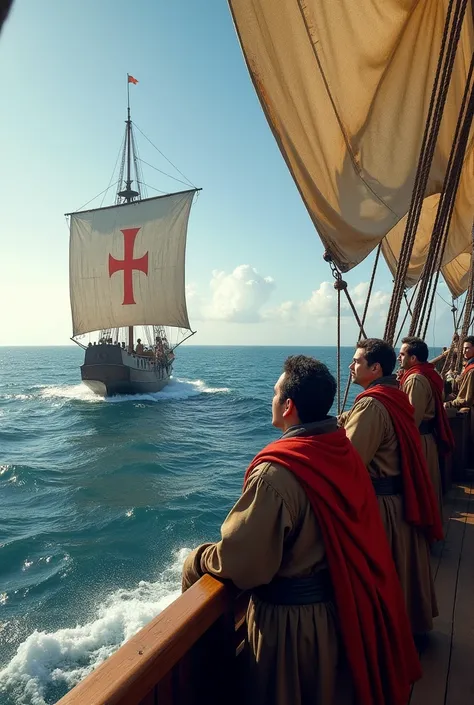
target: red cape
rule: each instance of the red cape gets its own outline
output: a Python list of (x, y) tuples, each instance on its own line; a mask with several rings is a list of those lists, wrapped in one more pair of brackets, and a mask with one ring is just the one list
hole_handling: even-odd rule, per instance
[(244, 487), (253, 469), (263, 461), (282, 465), (295, 475), (302, 484), (321, 528), (334, 589), (341, 632), (357, 695), (357, 701), (362, 705), (407, 705), (411, 683), (421, 677), (421, 668), (412, 637), (401, 588), (389, 547), (372, 484), (364, 464), (347, 437), (343, 428), (334, 432), (320, 435), (283, 438), (270, 444), (255, 457), (246, 472)]
[(464, 367), (462, 373), (461, 373), (462, 375), (472, 370), (474, 365), (474, 359), (471, 359)]
[(440, 454), (446, 455), (453, 451), (455, 443), (446, 412), (443, 403), (443, 392), (444, 386), (442, 378), (436, 371), (433, 365), (427, 361), (423, 363), (418, 363), (406, 371), (400, 379), (400, 386), (402, 387), (407, 379), (413, 374), (419, 374), (425, 376), (429, 382), (434, 396), (435, 404), (435, 417), (434, 419), (436, 428), (435, 434)]
[(437, 502), (421, 443), (421, 438), (414, 419), (414, 410), (406, 394), (398, 388), (386, 385), (376, 384), (357, 396), (355, 401), (368, 396), (375, 398), (385, 406), (392, 420), (400, 449), (401, 471), (402, 476), (405, 512), (405, 519), (411, 524), (425, 530), (430, 541), (443, 540), (443, 530)]

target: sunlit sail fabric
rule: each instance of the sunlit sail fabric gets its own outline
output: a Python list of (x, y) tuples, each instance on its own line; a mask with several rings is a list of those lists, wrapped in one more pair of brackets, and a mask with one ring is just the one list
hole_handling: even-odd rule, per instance
[(442, 268), (442, 273), (448, 287), (452, 295), (456, 298), (466, 291), (469, 285), (471, 261), (472, 246), (469, 246), (468, 250), (457, 257)]
[(93, 331), (135, 325), (167, 325), (190, 329), (185, 297), (185, 253), (188, 219), (195, 191), (193, 190), (116, 206), (71, 214), (70, 229), (70, 294), (74, 336)]
[[(272, 0), (228, 0), (253, 82), (269, 124), (321, 238), (343, 272), (360, 263), (386, 235), (384, 254), (391, 269), (395, 269), (411, 197), (449, 0)], [(474, 44), (473, 17), (467, 9), (445, 111), (427, 189), (427, 196), (407, 281), (413, 284), (421, 273), (452, 142)], [(474, 208), (474, 155), (472, 138), (465, 162), (444, 261), (452, 260), (469, 246)]]

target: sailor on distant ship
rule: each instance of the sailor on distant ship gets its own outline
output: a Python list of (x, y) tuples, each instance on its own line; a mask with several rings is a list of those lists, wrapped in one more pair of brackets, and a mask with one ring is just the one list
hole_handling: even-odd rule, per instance
[(456, 411), (462, 408), (469, 408), (474, 407), (474, 336), (469, 336), (464, 339), (463, 346), (463, 356), (466, 362), (462, 373), (457, 382), (458, 388), (457, 394), (451, 394), (448, 398), (444, 405), (447, 410), (449, 416), (455, 415)]
[(442, 539), (443, 533), (436, 499), (421, 445), (420, 435), (414, 419), (413, 409), (405, 393), (400, 390), (393, 371), (396, 361), (395, 350), (387, 343), (378, 339), (367, 339), (358, 342), (350, 368), (353, 381), (365, 389), (356, 399), (353, 408), (340, 417), (339, 421), (365, 464), (377, 496), (380, 511), (404, 593), (413, 633), (421, 635), (433, 629), (433, 619), (438, 613), (430, 562), (429, 541)]
[(407, 705), (411, 683), (421, 675), (402, 592), (383, 527), (375, 495), (366, 468), (334, 417), (327, 416), (335, 397), (336, 382), (323, 363), (301, 355), (286, 359), (284, 370), (274, 388), (272, 424), (283, 431), (283, 437), (269, 445), (255, 457), (246, 472), (242, 495), (222, 525), (220, 542), (201, 545), (187, 557), (183, 571), (183, 590), (187, 589), (205, 573), (233, 582), (240, 589), (252, 591), (247, 617), (248, 636), (246, 705), (353, 705), (355, 690), (357, 702), (366, 705)]
[(445, 455), (451, 453), (454, 447), (454, 440), (443, 404), (443, 380), (432, 364), (428, 362), (429, 350), (425, 342), (418, 337), (407, 337), (403, 339), (398, 359), (402, 373), (400, 381), (400, 387), (407, 395), (414, 409), (415, 421), (420, 431), (422, 444), (441, 516), (443, 503), (442, 498), (442, 487), (439, 463), (439, 454)]

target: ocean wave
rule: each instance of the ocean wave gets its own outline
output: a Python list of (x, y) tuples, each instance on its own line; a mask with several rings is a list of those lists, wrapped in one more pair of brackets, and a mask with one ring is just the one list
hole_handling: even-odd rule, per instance
[(180, 577), (182, 564), (190, 549), (184, 548), (177, 551), (171, 564), (156, 582), (141, 581), (136, 588), (130, 590), (120, 589), (111, 594), (99, 607), (93, 620), (82, 625), (60, 629), (54, 632), (34, 631), (20, 645), (11, 661), (0, 673), (0, 692), (17, 705), (46, 705), (49, 691), (53, 690), (71, 688), (95, 669), (124, 643), (180, 595)]
[(83, 384), (69, 385), (56, 385), (43, 387), (39, 395), (46, 399), (57, 399), (95, 403), (118, 403), (144, 401), (153, 402), (160, 402), (174, 400), (182, 400), (202, 394), (227, 393), (231, 390), (227, 387), (211, 387), (201, 380), (191, 380), (175, 378), (171, 378), (170, 382), (160, 392), (130, 395), (119, 395), (104, 398), (96, 395)]

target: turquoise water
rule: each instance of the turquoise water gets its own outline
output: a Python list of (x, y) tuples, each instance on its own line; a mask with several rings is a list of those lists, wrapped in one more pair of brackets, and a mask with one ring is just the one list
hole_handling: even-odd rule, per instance
[[(0, 704), (5, 705), (51, 705), (179, 594), (180, 570), (186, 551), (203, 541), (217, 539), (220, 524), (238, 495), (245, 469), (255, 453), (278, 434), (271, 426), (271, 392), (286, 356), (298, 352), (314, 355), (335, 369), (336, 348), (226, 347), (180, 347), (171, 384), (158, 394), (104, 400), (94, 396), (79, 381), (82, 350), (72, 346), (59, 348), (0, 348)], [(353, 350), (343, 349), (344, 378)]]

